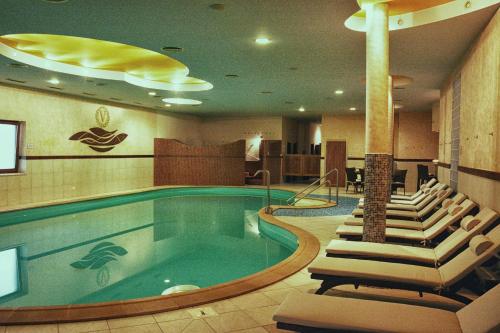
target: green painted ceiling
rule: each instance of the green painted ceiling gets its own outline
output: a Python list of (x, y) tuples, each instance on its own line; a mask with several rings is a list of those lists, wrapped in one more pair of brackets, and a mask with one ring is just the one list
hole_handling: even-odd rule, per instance
[[(157, 91), (161, 97), (182, 97), (203, 100), (202, 106), (175, 106), (165, 111), (161, 98), (148, 96), (149, 90), (118, 81), (92, 79), (88, 81), (81, 77), (51, 72), (35, 68), (15, 68), (9, 65), (13, 60), (0, 56), (0, 82), (52, 91), (47, 80), (56, 76), (61, 82), (58, 92), (164, 110), (160, 112), (174, 112), (204, 116), (283, 115), (294, 117), (316, 117), (322, 113), (359, 113), (364, 111), (365, 40), (363, 34), (346, 29), (342, 23), (359, 8), (354, 0), (240, 0), (224, 1), (225, 9), (221, 11), (209, 8), (216, 1), (196, 0), (69, 0), (58, 5), (42, 0), (1, 0), (0, 34), (29, 33), (63, 34), (119, 42), (158, 51), (164, 46), (182, 47), (184, 52), (168, 54), (189, 66), (190, 75), (211, 82), (215, 87), (210, 91), (177, 93), (165, 91)], [(497, 5), (474, 13), (434, 24), (411, 29), (391, 32), (391, 73), (413, 77), (414, 83), (403, 90), (396, 90), (394, 99), (410, 111), (429, 110), (431, 104), (439, 98), (439, 88), (497, 9)], [(255, 38), (263, 34), (273, 41), (268, 46), (257, 46), (254, 42)], [(345, 91), (340, 97), (333, 94), (337, 88)], [(300, 113), (296, 110), (303, 105), (307, 112)], [(225, 74), (237, 74), (238, 78), (227, 78)], [(26, 81), (23, 85), (7, 79)], [(348, 111), (353, 105), (358, 111)]]

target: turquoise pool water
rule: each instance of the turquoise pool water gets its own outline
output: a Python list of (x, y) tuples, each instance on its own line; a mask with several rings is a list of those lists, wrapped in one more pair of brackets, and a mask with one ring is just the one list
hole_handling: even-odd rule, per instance
[[(6, 213), (0, 213), (0, 307), (39, 306), (77, 304), (122, 300), (160, 295), (170, 287), (181, 285), (194, 285), (202, 288), (240, 278), (262, 270), (283, 260), (293, 253), (297, 245), (296, 237), (289, 232), (258, 219), (257, 211), (266, 204), (265, 191), (260, 189), (238, 188), (174, 188), (130, 195)], [(273, 204), (282, 204), (292, 193), (286, 191), (272, 190)]]

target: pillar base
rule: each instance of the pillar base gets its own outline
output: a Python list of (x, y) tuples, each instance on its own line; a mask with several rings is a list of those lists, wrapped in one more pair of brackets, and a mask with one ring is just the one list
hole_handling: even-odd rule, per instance
[(376, 242), (385, 242), (385, 229), (386, 207), (389, 183), (388, 170), (392, 170), (392, 155), (386, 154), (365, 154), (365, 191), (364, 212), (363, 219), (364, 223), (363, 232), (363, 241)]

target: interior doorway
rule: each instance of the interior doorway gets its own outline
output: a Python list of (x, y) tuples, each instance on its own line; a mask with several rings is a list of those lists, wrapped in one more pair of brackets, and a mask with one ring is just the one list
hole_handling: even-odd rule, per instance
[[(339, 187), (345, 187), (345, 171), (347, 158), (346, 153), (346, 141), (327, 141), (326, 148), (326, 154), (325, 173), (335, 168), (337, 168), (339, 172)], [(332, 185), (335, 185), (335, 177), (333, 173), (327, 178), (332, 182)]]

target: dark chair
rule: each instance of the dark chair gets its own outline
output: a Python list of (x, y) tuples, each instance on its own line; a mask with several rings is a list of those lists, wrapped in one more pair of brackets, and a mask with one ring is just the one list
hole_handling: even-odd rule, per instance
[(391, 186), (392, 192), (397, 191), (398, 188), (403, 188), (405, 195), (405, 182), (406, 178), (407, 170), (395, 170), (393, 175), (392, 184)]
[(356, 176), (355, 168), (345, 168), (346, 174), (346, 192), (347, 192), (350, 185), (352, 185), (355, 189), (356, 192), (357, 185), (356, 180), (357, 182), (357, 174)]
[(420, 186), (430, 180), (430, 179), (434, 176), (429, 174), (429, 169), (427, 165), (425, 165), (417, 164), (417, 189), (421, 187)]
[(364, 191), (365, 172), (365, 169), (361, 168), (360, 170), (359, 168), (360, 181), (357, 182), (357, 183), (361, 188), (362, 191)]

